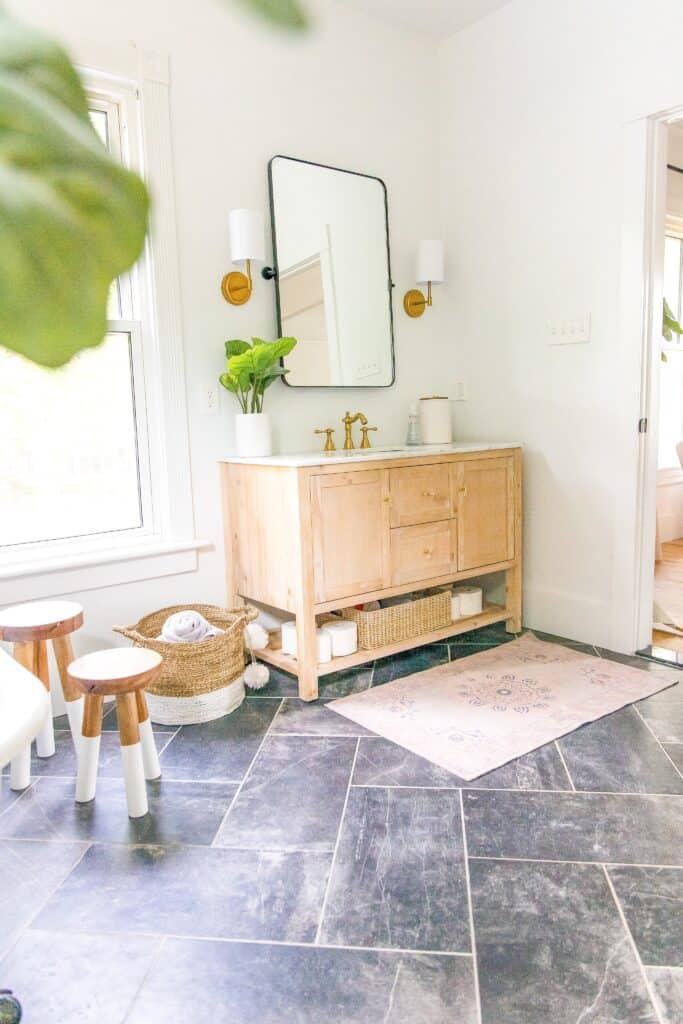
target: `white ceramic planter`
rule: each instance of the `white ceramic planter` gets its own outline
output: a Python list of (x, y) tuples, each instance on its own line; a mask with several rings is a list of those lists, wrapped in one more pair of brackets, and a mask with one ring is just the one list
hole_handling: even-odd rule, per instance
[(269, 417), (266, 413), (238, 413), (235, 419), (235, 430), (236, 452), (238, 456), (268, 456), (272, 454), (272, 448), (271, 429)]

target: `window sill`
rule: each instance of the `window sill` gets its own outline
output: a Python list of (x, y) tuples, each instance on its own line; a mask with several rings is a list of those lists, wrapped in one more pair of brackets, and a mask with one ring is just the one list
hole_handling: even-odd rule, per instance
[(0, 604), (15, 603), (177, 574), (197, 570), (197, 551), (210, 547), (209, 542), (199, 540), (177, 541), (161, 541), (157, 539), (125, 547), (67, 553), (63, 551), (51, 557), (43, 555), (32, 559), (7, 563), (0, 569)]

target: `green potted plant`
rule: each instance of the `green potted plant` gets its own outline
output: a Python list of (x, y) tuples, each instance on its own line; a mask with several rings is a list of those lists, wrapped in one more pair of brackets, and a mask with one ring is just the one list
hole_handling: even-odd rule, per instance
[(237, 398), (242, 411), (236, 415), (235, 427), (236, 447), (238, 456), (266, 456), (272, 454), (272, 442), (269, 416), (263, 412), (264, 391), (277, 379), (283, 377), (288, 371), (280, 364), (280, 360), (291, 352), (297, 343), (295, 338), (285, 337), (270, 343), (259, 338), (252, 338), (251, 343), (237, 338), (224, 343), (228, 370), (219, 377), (220, 384)]

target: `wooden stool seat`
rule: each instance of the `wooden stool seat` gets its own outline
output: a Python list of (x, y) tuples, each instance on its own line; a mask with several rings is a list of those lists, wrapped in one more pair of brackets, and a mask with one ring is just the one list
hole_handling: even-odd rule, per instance
[[(67, 714), (76, 751), (80, 734), (83, 703), (81, 692), (67, 677), (66, 668), (73, 659), (70, 635), (83, 625), (83, 609), (78, 603), (71, 601), (38, 601), (8, 607), (0, 611), (0, 640), (12, 642), (14, 660), (40, 679), (49, 695), (50, 683), (48, 664), (47, 640), (52, 642), (56, 662), (58, 667)], [(35, 739), (38, 757), (51, 757), (55, 752), (55, 743), (51, 701), (48, 706), (44, 722)], [(30, 744), (12, 761), (11, 780), (11, 789), (25, 789), (30, 783)]]
[(37, 601), (13, 606), (0, 611), (0, 640), (15, 642), (23, 642), (42, 641), (68, 635), (83, 625), (83, 609), (78, 603), (69, 601)]
[(156, 652), (145, 648), (131, 647), (96, 651), (79, 658), (68, 666), (68, 675), (84, 694), (93, 693), (103, 696), (130, 693), (143, 689), (159, 675), (163, 658)]
[(161, 773), (144, 690), (160, 674), (163, 660), (159, 654), (148, 649), (132, 647), (102, 650), (83, 656), (70, 664), (67, 673), (71, 683), (85, 694), (76, 791), (76, 802), (88, 802), (95, 798), (102, 722), (103, 700), (106, 695), (115, 695), (128, 810), (130, 818), (142, 817), (149, 811), (144, 779), (157, 779)]

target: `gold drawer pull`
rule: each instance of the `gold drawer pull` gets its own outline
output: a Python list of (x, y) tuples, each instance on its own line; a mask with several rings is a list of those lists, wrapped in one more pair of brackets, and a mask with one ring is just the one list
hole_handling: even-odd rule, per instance
[(437, 492), (431, 491), (422, 491), (422, 497), (428, 498), (441, 499), (443, 496)]
[(434, 550), (433, 549), (425, 548), (422, 553), (424, 557), (429, 558), (431, 558), (434, 552)]

